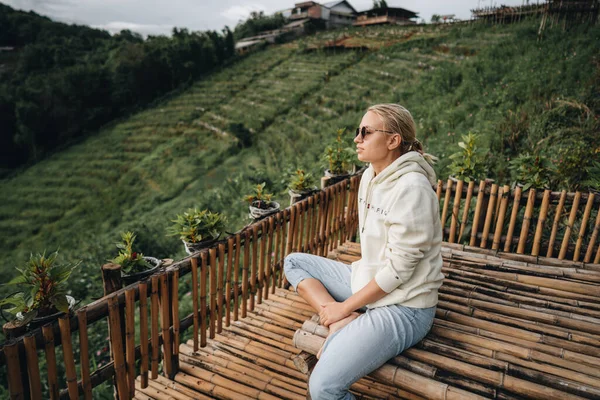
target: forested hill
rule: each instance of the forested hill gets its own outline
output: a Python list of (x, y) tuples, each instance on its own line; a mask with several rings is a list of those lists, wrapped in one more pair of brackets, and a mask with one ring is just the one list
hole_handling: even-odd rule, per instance
[[(600, 151), (598, 128), (600, 74), (597, 44), (600, 40), (600, 27), (575, 27), (567, 31), (547, 28), (540, 42), (537, 35), (538, 21), (507, 25), (449, 25), (352, 29), (323, 33), (283, 45), (272, 46), (197, 80), (189, 89), (103, 129), (79, 143), (50, 156), (22, 172), (0, 182), (0, 251), (2, 255), (0, 281), (14, 275), (12, 267), (24, 263), (31, 253), (60, 248), (61, 258), (84, 261), (71, 281), (74, 296), (85, 301), (101, 295), (99, 266), (115, 256), (120, 231), (133, 230), (138, 234), (139, 251), (149, 256), (180, 258), (185, 254), (177, 237), (167, 237), (165, 229), (176, 214), (191, 206), (223, 212), (229, 219), (230, 233), (247, 223), (247, 207), (241, 200), (253, 184), (264, 182), (285, 206), (287, 172), (300, 166), (321, 177), (323, 150), (339, 128), (347, 128), (347, 143), (366, 108), (373, 103), (398, 102), (410, 109), (417, 123), (418, 135), (429, 151), (440, 158), (436, 168), (442, 178), (447, 177), (450, 154), (458, 150), (462, 134), (479, 133), (478, 147), (484, 152), (477, 176), (487, 175), (502, 184), (513, 182), (517, 170), (508, 167), (518, 159), (526, 167), (552, 167), (551, 187), (574, 189), (587, 176)], [(61, 111), (74, 118), (95, 107), (85, 103), (90, 89), (77, 86), (79, 72), (111, 82), (136, 82), (140, 90), (150, 90), (141, 84), (173, 86), (169, 78), (136, 79), (145, 71), (169, 74), (182, 69), (194, 75), (199, 65), (160, 59), (162, 69), (146, 68), (149, 57), (159, 56), (161, 49), (195, 37), (187, 34), (181, 39), (104, 39), (102, 49), (82, 57), (90, 63), (76, 63), (67, 69), (74, 75), (54, 76), (52, 72), (22, 74), (25, 83), (17, 92), (24, 96), (18, 107), (31, 96), (39, 100), (70, 82), (80, 97), (64, 94), (68, 102), (54, 101), (46, 108), (30, 105), (35, 113), (22, 121), (43, 126), (45, 113), (58, 111), (62, 104), (74, 108)], [(325, 50), (326, 41), (343, 36), (349, 43), (369, 50)], [(125, 104), (132, 92), (125, 90), (117, 100), (90, 95), (102, 116), (103, 105)], [(131, 65), (122, 54), (140, 51), (140, 59)], [(58, 135), (66, 134), (59, 124), (52, 129)], [(17, 116), (30, 109), (19, 107)]]
[(184, 29), (174, 29), (172, 37), (157, 36), (144, 39), (138, 34), (126, 30), (112, 36), (108, 32), (84, 26), (57, 23), (31, 12), (20, 12), (0, 3), (0, 48), (14, 48), (0, 51), (0, 172), (6, 173), (18, 166), (38, 161), (58, 147), (67, 145), (77, 138), (94, 131), (109, 122), (153, 101), (163, 95), (202, 76), (231, 59), (234, 54), (234, 41), (232, 32), (226, 29), (222, 32), (189, 32)]

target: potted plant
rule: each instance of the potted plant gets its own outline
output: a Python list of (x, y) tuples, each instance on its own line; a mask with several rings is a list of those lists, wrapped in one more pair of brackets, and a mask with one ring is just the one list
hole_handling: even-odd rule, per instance
[(144, 256), (142, 253), (133, 251), (133, 244), (137, 236), (131, 231), (121, 233), (122, 242), (115, 244), (119, 250), (119, 255), (110, 261), (121, 266), (121, 275), (125, 285), (127, 285), (148, 277), (159, 269), (162, 263), (161, 261), (153, 257)]
[(351, 174), (352, 164), (354, 158), (355, 152), (351, 147), (346, 146), (343, 141), (342, 136), (345, 130), (346, 129), (338, 129), (337, 131), (336, 138), (331, 145), (326, 147), (323, 157), (328, 168), (325, 171), (325, 176), (329, 177), (333, 183), (337, 182), (345, 178)]
[(244, 201), (249, 203), (250, 218), (257, 220), (276, 212), (280, 210), (280, 204), (271, 200), (273, 194), (264, 192), (265, 182), (262, 183), (256, 185), (253, 189), (254, 193), (244, 197)]
[(174, 236), (178, 236), (184, 244), (186, 253), (190, 255), (200, 250), (209, 246), (217, 241), (225, 227), (226, 218), (222, 214), (210, 211), (206, 209), (202, 210), (195, 208), (191, 208), (182, 214), (178, 214), (176, 219), (172, 220), (173, 224), (169, 229), (169, 235)]
[(79, 264), (57, 263), (58, 250), (48, 256), (44, 253), (31, 256), (29, 261), (21, 268), (16, 268), (20, 275), (6, 284), (17, 286), (20, 290), (0, 301), (0, 307), (12, 306), (5, 310), (13, 316), (13, 320), (4, 324), (3, 329), (7, 337), (14, 337), (23, 333), (29, 328), (33, 328), (54, 320), (64, 313), (68, 313), (75, 305), (75, 299), (67, 294), (67, 281), (73, 271)]
[(312, 193), (318, 190), (314, 183), (314, 179), (311, 173), (307, 173), (302, 169), (298, 168), (295, 172), (291, 174), (290, 179), (288, 186), (289, 191), (288, 192), (291, 198), (291, 204), (292, 204), (306, 197)]
[(470, 132), (465, 135), (462, 135), (462, 141), (457, 144), (461, 149), (449, 156), (452, 161), (449, 167), (450, 176), (454, 179), (461, 179), (467, 182), (480, 178), (484, 173), (485, 152), (478, 147), (479, 135)]

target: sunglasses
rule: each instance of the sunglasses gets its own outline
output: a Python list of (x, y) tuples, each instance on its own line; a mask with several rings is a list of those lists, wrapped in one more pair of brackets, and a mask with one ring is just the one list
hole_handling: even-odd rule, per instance
[(361, 139), (363, 139), (364, 141), (365, 136), (371, 133), (378, 131), (392, 134), (396, 132), (394, 132), (385, 130), (381, 130), (377, 129), (369, 131), (365, 126), (357, 128), (356, 129), (355, 134), (355, 138), (361, 135)]

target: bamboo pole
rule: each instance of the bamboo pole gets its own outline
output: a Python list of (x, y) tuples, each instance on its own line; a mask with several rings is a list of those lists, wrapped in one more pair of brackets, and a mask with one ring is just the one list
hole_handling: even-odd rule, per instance
[(594, 246), (600, 231), (600, 209), (599, 207), (595, 222), (592, 234), (589, 242), (584, 260), (585, 264), (590, 262), (593, 251)]
[(465, 206), (464, 206), (462, 218), (460, 226), (459, 235), (457, 243), (460, 243), (462, 239), (466, 225), (468, 217), (468, 213), (470, 208), (472, 198), (474, 189), (474, 180), (470, 180), (467, 189), (467, 193), (465, 201)]
[(225, 244), (220, 242), (218, 245), (218, 273), (215, 268), (215, 272), (217, 272), (217, 288), (216, 292), (217, 298), (217, 312), (216, 316), (217, 320), (217, 325), (216, 330), (218, 334), (222, 331), (223, 319), (223, 294), (224, 280), (225, 270), (224, 272)]
[(151, 366), (151, 379), (155, 379), (158, 375), (159, 351), (158, 314), (159, 314), (158, 299), (158, 293), (159, 279), (157, 275), (151, 276), (151, 345), (152, 349)]
[(443, 187), (443, 181), (440, 179), (438, 179), (438, 181), (436, 189), (436, 193), (438, 200), (438, 204), (441, 200), (442, 193)]
[(239, 310), (239, 278), (241, 246), (241, 236), (238, 232), (235, 236), (235, 247), (234, 270), (234, 281), (233, 285), (234, 293), (233, 318), (234, 320), (238, 320), (239, 316), (238, 314)]
[(543, 231), (548, 212), (548, 208), (549, 204), (551, 190), (547, 188), (544, 192), (542, 201), (539, 213), (537, 226), (536, 228), (532, 250), (531, 254), (534, 256), (538, 256), (540, 252), (542, 235), (543, 235)]
[(492, 224), (495, 207), (497, 197), (498, 193), (498, 184), (492, 184), (490, 195), (490, 199), (489, 200), (487, 209), (486, 214), (480, 247), (486, 249), (487, 245), (488, 236), (490, 232)]
[(313, 254), (313, 233), (312, 226), (313, 228), (314, 210), (314, 202), (313, 197), (315, 196), (310, 196), (307, 200), (306, 204), (307, 206), (307, 218), (306, 237), (306, 241), (305, 252)]
[(23, 337), (23, 340), (26, 357), (26, 361), (29, 380), (30, 393), (31, 399), (42, 399), (42, 395), (40, 375), (37, 351), (35, 339), (35, 335), (28, 334)]
[(274, 254), (273, 265), (273, 286), (270, 293), (274, 293), (278, 285), (277, 276), (277, 270), (278, 266), (281, 262), (279, 257), (281, 245), (281, 238), (283, 234), (282, 229), (283, 224), (281, 220), (282, 213), (278, 213), (275, 217), (275, 223), (274, 221), (275, 229)]
[(504, 222), (508, 205), (508, 199), (510, 196), (510, 188), (507, 184), (502, 189), (502, 195), (500, 196), (501, 200), (499, 201), (498, 218), (497, 217), (495, 232), (493, 240), (492, 249), (497, 251), (500, 247), (501, 237), (504, 225)]
[(567, 225), (565, 231), (558, 258), (559, 260), (563, 260), (566, 256), (567, 250), (572, 228), (575, 221), (579, 204), (581, 197), (581, 192), (577, 191), (573, 200), (572, 206)]
[(448, 241), (451, 243), (454, 243), (456, 239), (458, 220), (458, 216), (460, 208), (460, 203), (462, 195), (464, 180), (458, 180), (456, 189), (455, 194), (453, 206), (451, 219), (451, 223), (449, 237)]
[(241, 317), (245, 319), (248, 306), (248, 299), (249, 271), (248, 273), (250, 262), (250, 243), (251, 231), (248, 229), (245, 233), (244, 250), (244, 256), (242, 272), (242, 294)]
[(191, 286), (192, 292), (193, 323), (193, 345), (194, 351), (198, 351), (199, 319), (198, 288), (199, 283), (198, 280), (198, 262), (196, 257), (192, 256), (190, 260), (191, 264), (191, 278), (192, 282)]
[(578, 261), (580, 256), (581, 249), (587, 226), (590, 217), (595, 195), (590, 192), (588, 196), (588, 199), (583, 216), (580, 228), (573, 258), (573, 261)]
[(210, 266), (208, 269), (210, 285), (209, 292), (210, 303), (209, 322), (209, 336), (211, 339), (215, 337), (216, 325), (217, 314), (216, 313), (216, 299), (217, 295), (216, 291), (217, 277), (216, 248), (212, 247), (214, 248), (209, 248), (209, 252)]
[(297, 219), (296, 212), (296, 207), (291, 207), (289, 210), (289, 222), (287, 232), (287, 238), (285, 252), (283, 258), (292, 252), (293, 246), (293, 242), (295, 237), (294, 233), (296, 220)]
[(514, 198), (509, 225), (505, 242), (504, 251), (509, 253), (512, 243), (512, 239), (516, 223), (517, 216), (519, 211), (520, 201), (522, 193), (522, 189), (520, 186), (516, 186), (514, 193)]
[(8, 387), (9, 395), (11, 400), (20, 400), (24, 399), (23, 384), (21, 378), (21, 371), (18, 350), (18, 345), (16, 341), (9, 341), (8, 343), (4, 344), (3, 349), (7, 363), (8, 383)]
[(567, 194), (566, 190), (563, 190), (561, 193), (559, 202), (556, 208), (550, 237), (547, 252), (546, 257), (551, 258), (553, 254), (554, 248), (554, 243), (556, 238), (558, 227), (562, 213), (563, 208), (565, 203)]
[(447, 184), (445, 196), (443, 205), (442, 209), (441, 224), (443, 229), (446, 224), (448, 208), (450, 203), (450, 199), (452, 191), (453, 184), (453, 180), (449, 178), (447, 181)]
[[(108, 299), (110, 334), (111, 338), (114, 364), (115, 377), (119, 399), (124, 399), (128, 398), (129, 391), (124, 358), (123, 344), (121, 336), (120, 317), (120, 313), (118, 300), (116, 296), (111, 296)], [(75, 381), (75, 392), (71, 395), (70, 393), (71, 398), (75, 399), (77, 398), (76, 383)], [(61, 337), (64, 336), (61, 328)]]
[(283, 287), (287, 284), (287, 280), (284, 274), (284, 260), (287, 255), (286, 250), (287, 237), (289, 233), (289, 229), (286, 226), (286, 222), (291, 219), (289, 210), (285, 209), (282, 214), (283, 217), (282, 222), (282, 231), (281, 254), (281, 261), (279, 264), (279, 270), (278, 287)]
[(206, 346), (207, 342), (207, 276), (207, 252), (203, 251), (201, 254), (200, 284), (200, 347)]
[(163, 372), (167, 377), (171, 378), (173, 374), (172, 361), (173, 354), (172, 353), (172, 342), (170, 330), (171, 323), (170, 322), (170, 309), (169, 300), (170, 298), (167, 273), (160, 274), (161, 297), (160, 295), (161, 314), (160, 312), (161, 320), (162, 336), (164, 357), (163, 358)]
[(273, 215), (267, 218), (265, 224), (266, 238), (263, 239), (266, 241), (265, 248), (265, 257), (263, 261), (264, 269), (264, 282), (262, 288), (262, 296), (266, 299), (268, 299), (271, 288), (271, 276), (273, 261), (272, 255), (273, 227), (274, 224), (273, 219)]
[(92, 400), (92, 387), (90, 377), (89, 348), (88, 344), (87, 323), (87, 319), (86, 308), (84, 307), (77, 311), (80, 352), (80, 362), (81, 378), (83, 395), (85, 400)]
[(529, 190), (527, 203), (523, 219), (521, 232), (517, 249), (517, 254), (524, 254), (525, 249), (529, 232), (529, 229), (533, 212), (535, 201), (536, 190), (534, 188), (530, 188)]
[[(47, 367), (49, 395), (51, 400), (59, 400), (59, 388), (57, 378), (57, 370), (54, 340), (53, 328), (52, 324), (47, 324), (42, 327), (42, 334), (44, 339), (46, 363)], [(9, 385), (11, 381), (9, 372)], [(7, 361), (8, 366), (12, 364)], [(8, 354), (7, 359), (8, 361)]]
[(58, 319), (61, 336), (61, 341), (65, 366), (68, 391), (70, 399), (78, 399), (78, 394), (77, 379), (74, 360), (72, 345), (70, 326), (70, 319), (68, 315), (64, 315)]
[(148, 387), (148, 321), (147, 298), (147, 284), (145, 280), (139, 283), (139, 303), (140, 325), (140, 353), (141, 357), (140, 364), (140, 380), (142, 389)]
[(320, 194), (319, 213), (319, 231), (318, 235), (319, 239), (318, 244), (318, 251), (317, 255), (322, 256), (326, 256), (324, 251), (327, 237), (326, 234), (327, 216), (327, 212), (329, 205), (327, 191), (323, 190)]
[(255, 294), (256, 298), (256, 302), (259, 304), (262, 302), (263, 288), (267, 286), (264, 281), (265, 281), (265, 251), (266, 243), (268, 239), (267, 224), (267, 220), (263, 220), (260, 227), (261, 233), (259, 250), (258, 259), (258, 270), (257, 268), (258, 275), (257, 290)]
[(472, 223), (471, 237), (469, 245), (474, 246), (475, 244), (478, 230), (478, 226), (482, 207), (485, 194), (486, 181), (481, 179), (479, 186), (479, 190), (477, 198), (476, 206), (474, 215)]
[(171, 285), (172, 283), (171, 294), (171, 312), (173, 324), (173, 372), (174, 374), (178, 372), (178, 360), (180, 340), (180, 331), (179, 308), (179, 269), (174, 269), (172, 274), (172, 278)]
[[(233, 279), (233, 269), (234, 247), (234, 236), (229, 236), (227, 244), (228, 244), (227, 259), (227, 272), (226, 287), (225, 291), (226, 295), (226, 300), (225, 298), (226, 306), (225, 310), (226, 312), (226, 320), (225, 322), (226, 326), (229, 326), (231, 322), (231, 306), (232, 302), (231, 293), (233, 285), (232, 281)], [(236, 269), (238, 264), (235, 264)]]
[(125, 293), (125, 300), (126, 308), (125, 310), (126, 318), (125, 322), (126, 326), (126, 354), (127, 376), (129, 392), (129, 398), (133, 398), (135, 395), (135, 388), (134, 384), (136, 375), (135, 370), (135, 320), (134, 316), (135, 298), (135, 289), (128, 289)]

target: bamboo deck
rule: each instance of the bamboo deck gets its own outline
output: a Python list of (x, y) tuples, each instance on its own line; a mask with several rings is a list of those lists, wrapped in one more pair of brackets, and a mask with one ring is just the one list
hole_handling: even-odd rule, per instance
[[(600, 399), (600, 266), (554, 260), (543, 260), (552, 265), (536, 264), (538, 258), (478, 249), (466, 249), (461, 245), (445, 244), (443, 249), (445, 282), (440, 291), (440, 300), (433, 329), (423, 341), (351, 387), (357, 398), (380, 399), (476, 399), (485, 398), (508, 399)], [(196, 353), (192, 341), (179, 346), (179, 372), (172, 381), (160, 376), (145, 389), (136, 381), (136, 399), (305, 399), (307, 390), (306, 375), (296, 368), (293, 361), (302, 351), (293, 345), (295, 331), (313, 337), (316, 349), (327, 329), (310, 320), (315, 313), (301, 298), (291, 291), (276, 289), (275, 294), (256, 302), (254, 312), (248, 311), (246, 317), (226, 327)], [(360, 256), (360, 246), (355, 243), (345, 243), (328, 256), (344, 262), (352, 262)]]

